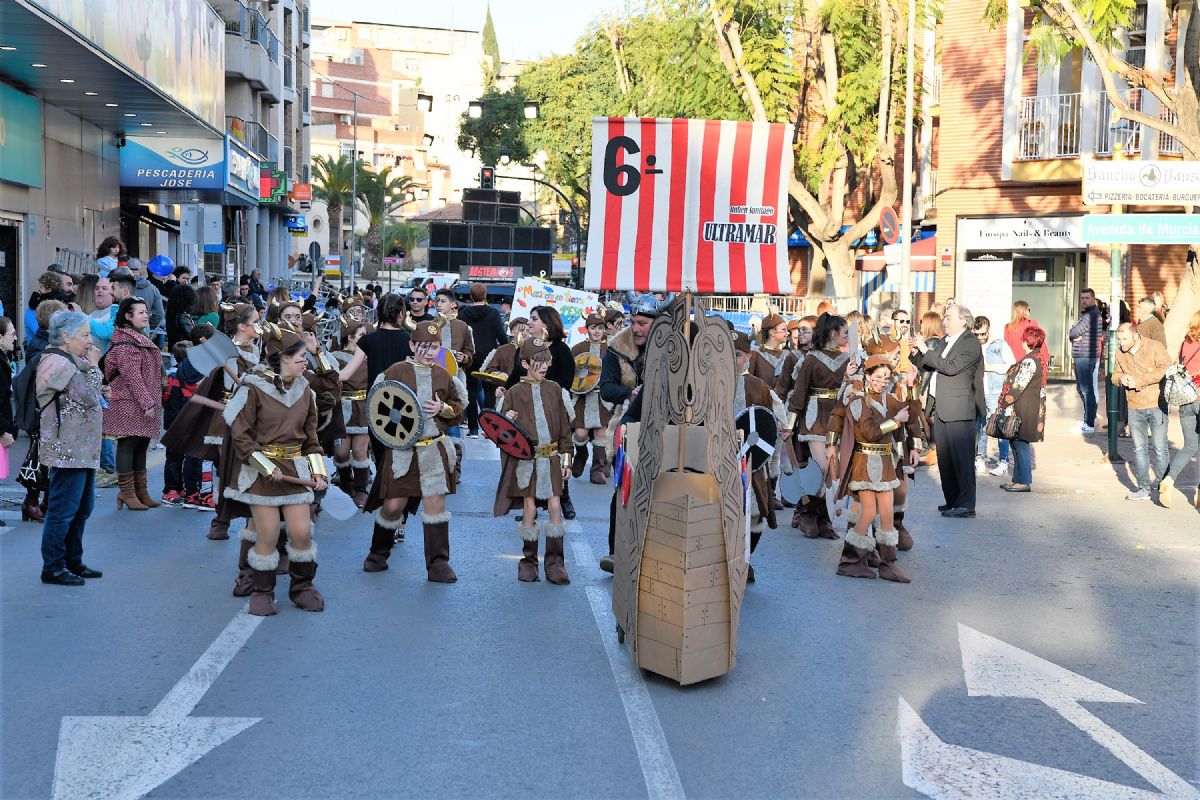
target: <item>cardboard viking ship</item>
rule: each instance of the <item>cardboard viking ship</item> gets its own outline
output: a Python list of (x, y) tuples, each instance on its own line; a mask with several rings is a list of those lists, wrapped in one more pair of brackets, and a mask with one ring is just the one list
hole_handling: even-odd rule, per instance
[(638, 666), (687, 685), (729, 673), (735, 665), (740, 610), (746, 585), (748, 548), (747, 476), (733, 413), (736, 373), (732, 339), (725, 319), (707, 312), (696, 293), (782, 294), (791, 290), (786, 248), (787, 185), (792, 173), (791, 126), (717, 120), (593, 119), (592, 198), (585, 289), (680, 292), (651, 327), (645, 349), (640, 422), (629, 422), (618, 431), (622, 467), (616, 512), (612, 606), (620, 639), (629, 646)]

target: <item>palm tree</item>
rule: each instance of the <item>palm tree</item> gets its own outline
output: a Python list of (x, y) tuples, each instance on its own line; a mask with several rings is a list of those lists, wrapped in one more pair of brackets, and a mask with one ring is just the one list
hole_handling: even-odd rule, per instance
[(403, 206), (414, 201), (415, 181), (408, 176), (391, 174), (391, 167), (385, 167), (377, 172), (360, 165), (358, 180), (358, 200), (368, 223), (365, 245), (366, 250), (363, 266), (363, 279), (374, 279), (382, 265), (384, 229), (391, 216)]
[(391, 223), (385, 228), (383, 252), (389, 253), (399, 249), (405, 252), (405, 269), (411, 269), (413, 251), (424, 238), (428, 227), (422, 223), (403, 221)]
[(339, 155), (336, 159), (328, 155), (317, 155), (312, 160), (314, 199), (326, 202), (329, 218), (329, 228), (328, 253), (336, 255), (341, 253), (344, 208), (351, 194), (353, 174), (349, 157), (345, 155)]

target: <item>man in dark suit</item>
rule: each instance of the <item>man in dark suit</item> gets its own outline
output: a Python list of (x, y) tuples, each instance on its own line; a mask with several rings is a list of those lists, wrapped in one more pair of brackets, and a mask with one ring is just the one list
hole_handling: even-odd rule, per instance
[(930, 346), (918, 335), (909, 340), (915, 352), (912, 360), (919, 368), (933, 373), (929, 391), (933, 401), (934, 436), (937, 448), (939, 469), (945, 502), (939, 509), (944, 517), (961, 518), (975, 518), (976, 484), (974, 466), (975, 438), (975, 421), (982, 398), (977, 388), (982, 356), (981, 344), (973, 335), (974, 316), (963, 305), (949, 306), (943, 319), (945, 339)]

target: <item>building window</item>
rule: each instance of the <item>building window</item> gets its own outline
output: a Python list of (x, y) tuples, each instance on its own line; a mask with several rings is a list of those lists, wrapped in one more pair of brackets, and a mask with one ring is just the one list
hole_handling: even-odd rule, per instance
[(350, 157), (353, 149), (352, 144), (347, 142), (341, 142), (339, 150), (340, 155)]

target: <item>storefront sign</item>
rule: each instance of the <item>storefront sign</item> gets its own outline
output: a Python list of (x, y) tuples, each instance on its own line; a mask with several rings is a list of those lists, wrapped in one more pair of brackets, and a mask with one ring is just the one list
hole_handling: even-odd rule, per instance
[(227, 154), (227, 188), (236, 194), (241, 195), (254, 202), (258, 201), (259, 197), (260, 175), (260, 162), (248, 149), (232, 136), (226, 136)]
[(1097, 214), (1084, 217), (1083, 232), (1084, 240), (1090, 244), (1191, 244), (1200, 241), (1200, 216), (1177, 214), (1124, 214), (1114, 215)]
[(220, 139), (202, 139), (167, 137), (138, 137), (128, 136), (120, 152), (120, 182), (123, 187), (161, 189), (224, 190), (226, 183), (225, 142)]
[(1082, 196), (1086, 205), (1200, 205), (1200, 162), (1164, 160), (1099, 161), (1085, 159), (1082, 172)]
[(1064, 217), (959, 219), (958, 224), (958, 246), (960, 250), (1081, 250), (1087, 248), (1082, 232), (1084, 218), (1080, 216)]
[(0, 180), (35, 187), (43, 186), (43, 108), (40, 100), (0, 83)]
[(260, 162), (259, 198), (259, 204), (282, 204), (288, 198), (287, 174), (277, 169), (277, 165), (273, 162)]
[(297, 183), (293, 185), (291, 193), (293, 199), (298, 202), (305, 203), (311, 202), (312, 198), (312, 183)]

